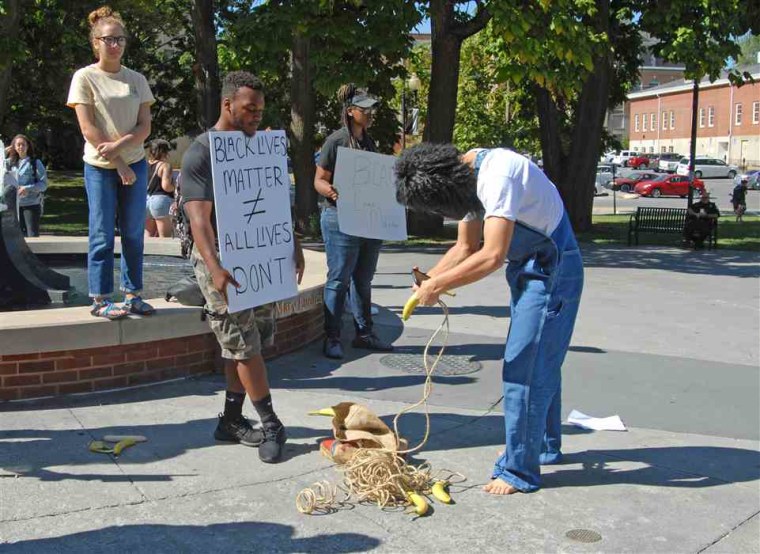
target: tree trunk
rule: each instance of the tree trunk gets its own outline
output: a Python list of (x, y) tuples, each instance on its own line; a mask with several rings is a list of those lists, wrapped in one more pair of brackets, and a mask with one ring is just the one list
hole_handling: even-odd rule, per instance
[(196, 62), (193, 68), (195, 77), (198, 113), (198, 125), (203, 130), (210, 128), (217, 121), (220, 111), (220, 83), (217, 53), (216, 31), (214, 15), (214, 0), (193, 0), (192, 16), (195, 40), (195, 46)]
[(432, 58), (431, 75), (428, 98), (428, 110), (426, 123), (423, 136), (425, 142), (448, 143), (452, 142), (456, 113), (459, 69), (460, 65), (461, 42), (458, 37), (451, 35), (436, 36), (435, 29), (435, 23), (433, 23)]
[[(9, 45), (17, 40), (19, 33), (20, 25), (19, 23), (20, 19), (19, 0), (6, 0), (5, 5), (5, 15), (0, 18), (0, 34), (3, 38), (2, 41)], [(0, 69), (0, 128), (2, 128), (7, 112), (13, 60), (6, 58), (3, 61), (4, 65)]]
[(697, 124), (699, 89), (699, 82), (701, 77), (694, 79), (693, 86), (692, 112), (690, 144), (689, 173), (689, 183), (687, 199), (687, 209), (691, 208), (693, 202), (692, 198), (695, 166), (697, 131)]
[(297, 231), (301, 233), (315, 232), (314, 225), (309, 225), (317, 212), (317, 194), (313, 185), (315, 171), (313, 130), (315, 117), (312, 67), (310, 60), (310, 43), (309, 38), (297, 33), (294, 37), (291, 60), (291, 120), (290, 133), (293, 171), (295, 178), (296, 193), (295, 202), (295, 226)]
[[(560, 123), (561, 113), (548, 91), (539, 88), (537, 99), (541, 139), (545, 172), (558, 188), (575, 232), (591, 229), (594, 192), (594, 182), (599, 153), (594, 146), (600, 143), (611, 83), (612, 65), (611, 53), (595, 59), (594, 70), (585, 81), (575, 111), (568, 153), (562, 150)], [(609, 32), (609, 4), (602, 0), (597, 0), (596, 32)]]

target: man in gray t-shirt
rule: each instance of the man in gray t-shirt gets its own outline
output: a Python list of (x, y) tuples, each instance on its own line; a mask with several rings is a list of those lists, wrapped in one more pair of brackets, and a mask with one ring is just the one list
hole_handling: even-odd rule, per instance
[[(225, 364), (225, 373), (227, 384), (224, 413), (219, 415), (219, 422), (214, 435), (217, 440), (259, 447), (259, 457), (263, 461), (271, 464), (280, 460), (286, 439), (285, 429), (273, 409), (265, 365), (261, 352), (260, 326), (253, 309), (229, 314), (226, 293), (228, 285), (239, 286), (230, 273), (221, 266), (216, 246), (218, 241), (215, 220), (213, 186), (208, 134), (205, 133), (196, 139), (184, 155), (182, 166), (182, 181), (183, 209), (189, 220), (194, 243), (191, 259), (197, 279), (205, 300), (209, 324), (220, 345)], [(228, 74), (223, 81), (221, 111), (219, 119), (213, 129), (220, 131), (241, 131), (250, 137), (254, 135), (261, 120), (265, 103), (262, 82), (248, 72), (237, 71)], [(261, 422), (261, 429), (254, 429), (242, 415), (242, 407), (246, 394), (250, 397)], [(304, 268), (303, 252), (296, 238), (294, 254), (298, 281), (300, 283)]]

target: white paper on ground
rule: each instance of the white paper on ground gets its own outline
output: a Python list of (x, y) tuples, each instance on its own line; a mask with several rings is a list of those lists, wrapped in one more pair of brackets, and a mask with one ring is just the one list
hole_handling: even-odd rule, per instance
[(595, 430), (623, 431), (627, 430), (621, 419), (618, 415), (600, 418), (587, 415), (574, 409), (568, 414), (567, 423), (575, 425), (583, 428)]

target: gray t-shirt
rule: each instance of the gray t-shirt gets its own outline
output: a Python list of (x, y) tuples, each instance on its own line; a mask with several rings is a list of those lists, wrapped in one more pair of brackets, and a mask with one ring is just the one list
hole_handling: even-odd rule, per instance
[[(182, 210), (186, 202), (196, 200), (209, 201), (214, 202), (214, 196), (208, 131), (198, 136), (186, 151), (182, 159), (180, 192), (182, 199)], [(215, 211), (212, 207), (211, 220), (216, 234)]]
[[(318, 165), (333, 174), (333, 180), (337, 158), (337, 151), (338, 147), (350, 147), (350, 136), (347, 127), (342, 127), (328, 136), (321, 150)], [(373, 152), (377, 152), (373, 139), (365, 132), (362, 138), (359, 142), (359, 147), (363, 150)], [(330, 200), (325, 197), (320, 197), (320, 203), (335, 206), (335, 202)]]

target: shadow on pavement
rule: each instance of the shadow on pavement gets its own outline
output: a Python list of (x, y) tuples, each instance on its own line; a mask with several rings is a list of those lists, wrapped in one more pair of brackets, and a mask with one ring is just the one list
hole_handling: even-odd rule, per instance
[(186, 525), (164, 525), (154, 524), (114, 526), (57, 537), (24, 541), (3, 545), (3, 552), (102, 552), (117, 547), (120, 551), (167, 552), (228, 552), (251, 551), (292, 553), (301, 552), (320, 552), (343, 553), (367, 551), (377, 548), (382, 543), (379, 539), (358, 533), (346, 533), (324, 534), (302, 538), (296, 536), (296, 529), (289, 525), (260, 522), (234, 522), (200, 526)]
[[(112, 482), (147, 481), (170, 481), (180, 474), (131, 475), (130, 468), (143, 464), (151, 464), (183, 455), (190, 451), (211, 447), (222, 448), (246, 448), (236, 444), (216, 442), (213, 437), (217, 419), (200, 419), (179, 423), (126, 426), (113, 426), (88, 429), (40, 430), (33, 429), (7, 430), (0, 431), (0, 468), (8, 472), (5, 478), (32, 477), (42, 481), (76, 480)], [(115, 435), (142, 435), (148, 438), (148, 442), (138, 444), (126, 450), (117, 461), (123, 471), (117, 474), (93, 474), (71, 473), (49, 468), (70, 468), (111, 462), (114, 458), (108, 454), (91, 453), (87, 445), (93, 440), (100, 440), (108, 434)], [(316, 439), (326, 436), (326, 430), (295, 426), (286, 426), (289, 439), (315, 439), (305, 444), (288, 442), (283, 452), (283, 462), (319, 449)], [(258, 464), (256, 449), (250, 448), (251, 454)]]
[(626, 269), (651, 269), (691, 274), (700, 274), (716, 276), (728, 276), (746, 278), (760, 278), (760, 254), (753, 252), (733, 251), (720, 249), (709, 251), (680, 250), (673, 248), (610, 247), (591, 246), (585, 243), (582, 247), (584, 266), (588, 267)]
[[(582, 487), (615, 484), (625, 484), (664, 487), (699, 488), (760, 480), (760, 452), (737, 448), (705, 446), (680, 446), (607, 450), (590, 450), (565, 457), (564, 465), (582, 463), (582, 468), (559, 469), (542, 477), (545, 488)], [(616, 467), (617, 462), (634, 462), (643, 466), (632, 469)]]

